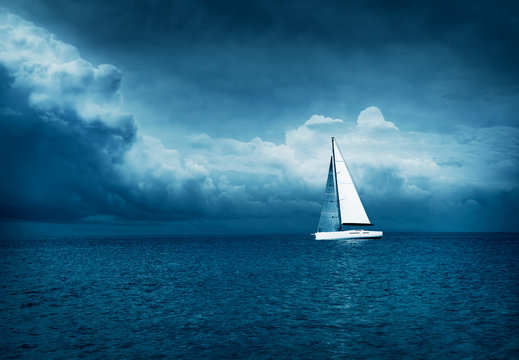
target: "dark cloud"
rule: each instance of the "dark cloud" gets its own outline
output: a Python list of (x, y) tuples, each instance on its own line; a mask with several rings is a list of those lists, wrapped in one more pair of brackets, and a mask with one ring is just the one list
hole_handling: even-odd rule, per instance
[(294, 186), (289, 189), (277, 188), (278, 177), (258, 172), (252, 182), (242, 171), (229, 182), (222, 172), (211, 174), (204, 166), (189, 158), (181, 159), (177, 150), (166, 148), (159, 139), (139, 133), (132, 117), (121, 110), (121, 72), (112, 65), (103, 64), (95, 66), (80, 58), (76, 49), (58, 40), (43, 29), (35, 26), (12, 14), (2, 13), (0, 60), (3, 64), (0, 73), (0, 165), (7, 175), (0, 190), (0, 218), (6, 219), (52, 221), (73, 221), (95, 219), (175, 221), (204, 217), (208, 218), (249, 217), (265, 218), (284, 212), (288, 215), (307, 212), (306, 207), (299, 204), (301, 186)]
[[(519, 209), (519, 188), (515, 187), (507, 189), (489, 187), (484, 184), (478, 185), (453, 184), (449, 187), (438, 187), (433, 180), (426, 178), (404, 179), (401, 174), (392, 169), (372, 169), (368, 171), (364, 181), (372, 186), (364, 186), (365, 191), (361, 192), (365, 206), (369, 209), (368, 215), (378, 221), (377, 225), (383, 228), (399, 228), (404, 222), (407, 230), (422, 231), (429, 231), (433, 229), (440, 231), (487, 231), (492, 228), (500, 231), (516, 231), (516, 219)], [(420, 188), (420, 192), (409, 191), (409, 184), (416, 185)]]
[[(504, 45), (517, 39), (517, 20), (514, 14), (519, 7), (515, 1), (499, 1), (492, 3), (481, 1), (439, 1), (432, 3), (405, 1), (390, 2), (380, 1), (347, 2), (339, 1), (315, 1), (271, 3), (260, 1), (166, 1), (93, 1), (89, 2), (57, 0), (49, 2), (19, 1), (15, 4), (7, 3), (3, 5), (16, 9), (32, 20), (38, 20), (49, 28), (63, 27), (64, 33), (88, 40), (91, 44), (127, 46), (157, 42), (176, 43), (218, 40), (222, 42), (268, 38), (275, 41), (298, 40), (304, 42), (320, 41), (325, 44), (339, 42), (345, 46), (344, 51), (352, 47), (367, 47), (392, 43), (442, 41), (450, 45), (458, 45), (465, 49), (492, 46), (508, 52), (516, 52)], [(90, 29), (88, 33), (81, 34), (82, 29)]]
[[(0, 218), (58, 222), (163, 222), (236, 231), (261, 231), (270, 226), (312, 232), (318, 216), (320, 195), (329, 156), (326, 145), (333, 134), (355, 155), (351, 157), (370, 216), (386, 229), (430, 230), (509, 229), (518, 210), (517, 173), (517, 69), (512, 65), (517, 50), (508, 48), (517, 38), (512, 2), (495, 9), (484, 4), (452, 2), (450, 6), (401, 2), (327, 3), (268, 4), (261, 2), (111, 2), (107, 4), (60, 1), (48, 3), (22, 2), (6, 4), (83, 48), (96, 59), (112, 58), (126, 73), (111, 65), (91, 65), (71, 46), (15, 16), (5, 18), (0, 51), (0, 167), (5, 175), (0, 185)], [(121, 109), (145, 103), (136, 120), (143, 129), (160, 129), (154, 135), (138, 129), (133, 117)], [(314, 115), (303, 125), (313, 112), (351, 120), (363, 109), (376, 103), (388, 117), (387, 121), (376, 106), (362, 111), (356, 123)], [(190, 137), (170, 131), (172, 120), (198, 134)], [(274, 143), (265, 140), (268, 129), (275, 125)], [(10, 26), (21, 27), (15, 41)]]
[[(244, 1), (61, 1), (47, 2), (22, 1), (3, 4), (56, 33), (63, 39), (80, 47), (84, 55), (93, 60), (115, 63), (127, 74), (124, 87), (127, 99), (134, 102), (145, 98), (151, 118), (146, 126), (159, 132), (167, 125), (191, 129), (203, 127), (216, 136), (233, 136), (246, 139), (258, 134), (274, 136), (297, 119), (326, 111), (333, 116), (352, 119), (362, 108), (376, 104), (405, 128), (450, 131), (458, 124), (486, 125), (517, 125), (518, 101), (519, 24), (515, 15), (519, 9), (515, 1), (444, 1), (428, 3), (411, 1), (364, 1), (360, 2), (326, 1), (282, 2)], [(509, 95), (495, 97), (504, 92)]]
[(2, 106), (0, 118), (0, 146), (1, 162), (4, 175), (0, 192), (1, 203), (0, 216), (4, 218), (11, 218), (45, 220), (67, 220), (80, 218), (101, 211), (113, 212), (117, 207), (116, 194), (109, 191), (120, 179), (113, 166), (121, 162), (124, 154), (134, 141), (136, 129), (131, 118), (121, 119), (122, 124), (116, 127), (109, 126), (99, 120), (86, 123), (73, 109), (49, 107), (44, 111), (39, 111), (28, 105), (30, 93), (26, 90), (12, 88), (13, 79), (5, 75), (6, 71), (2, 66), (2, 72), (0, 100)]

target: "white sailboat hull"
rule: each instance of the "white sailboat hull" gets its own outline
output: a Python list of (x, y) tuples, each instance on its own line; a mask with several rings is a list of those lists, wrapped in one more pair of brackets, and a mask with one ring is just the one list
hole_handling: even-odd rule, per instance
[(318, 232), (314, 234), (316, 240), (330, 240), (351, 239), (378, 239), (383, 236), (383, 232), (381, 231), (352, 230), (347, 231), (325, 232)]

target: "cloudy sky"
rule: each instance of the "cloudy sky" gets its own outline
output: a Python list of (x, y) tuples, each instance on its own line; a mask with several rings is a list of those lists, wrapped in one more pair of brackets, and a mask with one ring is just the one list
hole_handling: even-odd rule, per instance
[(32, 231), (45, 234), (113, 232), (205, 233), (210, 232), (315, 232), (330, 156), (330, 136), (335, 136), (347, 160), (374, 228), (387, 231), (519, 231), (519, 5), (513, 1), (437, 1), (428, 3), (412, 1), (286, 1), (14, 1), (0, 0), (0, 222), (3, 232)]

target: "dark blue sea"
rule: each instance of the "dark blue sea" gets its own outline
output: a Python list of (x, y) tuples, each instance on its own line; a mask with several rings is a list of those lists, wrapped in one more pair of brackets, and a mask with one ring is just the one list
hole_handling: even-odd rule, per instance
[(187, 236), (3, 239), (0, 244), (0, 358), (68, 359), (72, 358), (125, 359), (379, 359), (519, 359), (519, 234), (449, 233), (393, 233), (379, 240), (333, 241), (316, 241), (307, 235)]

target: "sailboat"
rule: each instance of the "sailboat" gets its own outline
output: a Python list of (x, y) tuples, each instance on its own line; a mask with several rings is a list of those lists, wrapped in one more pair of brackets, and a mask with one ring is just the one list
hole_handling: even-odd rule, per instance
[(325, 191), (322, 204), (322, 209), (317, 231), (314, 235), (316, 240), (360, 239), (372, 239), (381, 238), (383, 235), (383, 231), (348, 230), (347, 226), (372, 226), (357, 191), (355, 184), (340, 150), (334, 137), (332, 137), (332, 152)]

